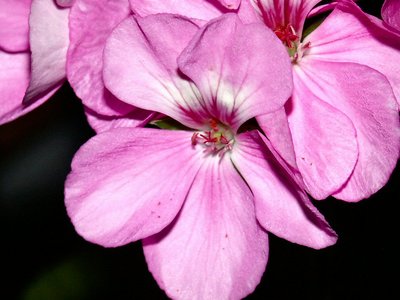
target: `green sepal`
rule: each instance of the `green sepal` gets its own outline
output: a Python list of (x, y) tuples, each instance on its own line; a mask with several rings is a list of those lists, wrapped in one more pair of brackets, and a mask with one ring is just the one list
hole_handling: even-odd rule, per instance
[(325, 20), (326, 16), (321, 16), (323, 17), (315, 17), (315, 20), (307, 26), (306, 25), (304, 31), (303, 29), (302, 40), (303, 40), (317, 28), (321, 25), (321, 23)]
[(167, 117), (162, 119), (151, 121), (150, 124), (151, 125), (155, 126), (161, 129), (176, 130), (189, 130), (191, 129), (187, 127), (175, 120), (171, 118)]

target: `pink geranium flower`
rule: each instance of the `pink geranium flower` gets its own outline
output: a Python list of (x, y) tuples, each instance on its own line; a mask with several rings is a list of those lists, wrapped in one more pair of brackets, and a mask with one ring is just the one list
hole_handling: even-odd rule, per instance
[[(400, 46), (392, 33), (384, 28), (379, 20), (365, 14), (351, 1), (341, 1), (321, 25), (307, 37), (302, 37), (303, 25), (307, 15), (319, 0), (285, 1), (260, 0), (256, 2), (259, 14), (267, 26), (273, 29), (287, 47), (292, 58), (293, 66), (294, 89), (291, 101), (285, 106), (294, 145), (297, 165), (303, 177), (309, 192), (317, 199), (322, 199), (332, 194), (337, 198), (348, 201), (357, 201), (370, 196), (385, 184), (396, 165), (399, 151), (399, 128), (398, 109), (395, 99), (395, 95), (399, 100), (400, 72)], [(259, 118), (260, 123), (268, 134), (271, 121), (269, 116), (266, 122)], [(272, 140), (276, 134), (269, 132)], [(395, 62), (388, 65), (388, 61)]]
[[(123, 0), (119, 1), (96, 0), (76, 0), (74, 5), (71, 9), (69, 20), (70, 41), (67, 58), (67, 77), (69, 82), (76, 94), (83, 102), (87, 118), (92, 128), (98, 133), (112, 128), (124, 126), (132, 127), (143, 126), (154, 117), (154, 113), (137, 108), (120, 100), (107, 89), (104, 85), (102, 74), (103, 68), (103, 51), (106, 40), (111, 32), (124, 18), (133, 13), (139, 14), (135, 7), (142, 8), (141, 14), (145, 15), (158, 13), (169, 8), (171, 13), (183, 14), (189, 10), (193, 13), (190, 17), (208, 20), (229, 11), (226, 7), (237, 7), (240, 1), (219, 1), (204, 2), (203, 0), (181, 1), (177, 5), (176, 1), (136, 1)], [(131, 11), (130, 4), (135, 8)]]
[(228, 14), (212, 21), (200, 29), (195, 21), (180, 16), (159, 14), (144, 18), (128, 17), (111, 34), (104, 50), (104, 80), (107, 87), (116, 97), (134, 106), (162, 113), (187, 126), (188, 130), (167, 130), (144, 128), (117, 128), (97, 135), (81, 148), (73, 160), (71, 172), (67, 179), (65, 193), (68, 213), (77, 231), (87, 240), (108, 247), (118, 246), (142, 239), (148, 266), (160, 286), (170, 297), (180, 299), (240, 299), (253, 291), (264, 271), (268, 256), (268, 238), (266, 230), (290, 241), (319, 249), (336, 243), (336, 236), (296, 182), (290, 171), (275, 153), (268, 140), (256, 130), (242, 132), (241, 125), (254, 116), (271, 112), (281, 108), (291, 93), (292, 83), (289, 59), (284, 48), (272, 31), (259, 24), (243, 25), (235, 15)]
[[(315, 199), (323, 199), (330, 195), (346, 201), (358, 201), (373, 194), (385, 184), (396, 165), (399, 151), (399, 131), (398, 106), (394, 98), (400, 99), (400, 46), (397, 35), (385, 28), (381, 21), (364, 13), (351, 1), (344, 0), (317, 7), (319, 0), (242, 0), (238, 13), (245, 23), (260, 22), (271, 28), (287, 47), (293, 66), (294, 89), (292, 97), (285, 108), (272, 114), (256, 117), (259, 123), (278, 152), (295, 170), (299, 170), (304, 179), (308, 191)], [(201, 19), (207, 19), (212, 15), (224, 13), (215, 5), (205, 0), (190, 0), (179, 6), (170, 1), (144, 1), (130, 0), (133, 10), (142, 16), (150, 13), (175, 12)], [(314, 15), (335, 8), (325, 21), (307, 37), (303, 37), (303, 26), (308, 14)], [(288, 115), (290, 127), (285, 129), (290, 135), (281, 136), (282, 127), (276, 126), (275, 119), (286, 119)]]
[(0, 125), (13, 120), (37, 107), (53, 95), (56, 90), (61, 86), (65, 79), (65, 61), (68, 44), (68, 9), (60, 9), (53, 0), (0, 0), (0, 102)]

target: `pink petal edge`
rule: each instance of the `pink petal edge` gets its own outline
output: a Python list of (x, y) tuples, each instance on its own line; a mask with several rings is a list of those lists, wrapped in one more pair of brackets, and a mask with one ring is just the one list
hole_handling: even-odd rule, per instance
[(115, 247), (150, 236), (162, 230), (174, 219), (186, 197), (189, 189), (203, 160), (199, 158), (203, 154), (192, 147), (191, 142), (192, 132), (136, 128), (117, 128), (97, 135), (91, 139), (78, 151), (73, 160), (70, 173), (65, 184), (65, 202), (68, 214), (77, 232), (87, 240), (108, 247)]
[(179, 69), (193, 81), (199, 89), (208, 111), (222, 122), (229, 125), (235, 130), (242, 124), (250, 118), (277, 110), (286, 102), (291, 92), (292, 86), (291, 66), (287, 52), (280, 41), (273, 32), (260, 23), (246, 24), (245, 26), (235, 14), (226, 14), (207, 23), (196, 35), (178, 58)]
[(69, 9), (59, 9), (53, 0), (32, 0), (30, 19), (30, 45), (32, 54), (31, 59), (31, 80), (23, 101), (25, 105), (31, 103), (37, 99), (42, 97), (54, 90), (55, 87), (59, 86), (64, 82), (66, 75), (65, 67), (66, 63), (66, 55), (69, 41), (68, 24), (68, 19)]
[(194, 181), (181, 211), (173, 223), (157, 235), (147, 238), (143, 242), (145, 256), (149, 269), (161, 288), (165, 290), (168, 296), (174, 299), (241, 299), (251, 293), (259, 283), (266, 266), (268, 255), (268, 238), (266, 232), (258, 225), (254, 212), (253, 196), (227, 156), (220, 161), (218, 157), (208, 157)]
[(350, 178), (342, 188), (334, 196), (339, 199), (351, 202), (359, 201), (370, 196), (386, 184), (396, 165), (399, 156), (400, 142), (400, 127), (397, 104), (390, 85), (385, 76), (373, 69), (359, 64), (348, 63), (325, 62), (310, 58), (306, 63), (302, 64), (302, 70), (303, 82), (308, 82), (310, 90), (318, 97), (345, 114), (352, 122), (356, 130), (359, 152), (359, 156), (353, 172)]
[(103, 50), (108, 37), (116, 26), (131, 13), (128, 1), (85, 0), (77, 0), (71, 10), (69, 18), (70, 44), (68, 49), (67, 64), (67, 73), (68, 79), (77, 96), (81, 99), (84, 105), (99, 114), (107, 116), (122, 116), (135, 109), (134, 107), (119, 100), (105, 88), (102, 75), (103, 69)]
[(232, 154), (232, 160), (252, 191), (254, 198), (257, 218), (260, 223), (267, 231), (272, 233), (291, 242), (318, 249), (324, 248), (333, 245), (337, 240), (337, 236), (323, 217), (312, 204), (305, 193), (296, 183), (295, 178), (276, 161), (276, 157), (269, 151), (265, 143), (270, 144), (264, 137), (255, 131), (242, 134), (237, 137), (237, 143)]

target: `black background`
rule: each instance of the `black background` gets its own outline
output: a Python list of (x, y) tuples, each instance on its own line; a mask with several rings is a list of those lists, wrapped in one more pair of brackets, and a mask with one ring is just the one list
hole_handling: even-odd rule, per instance
[[(1, 258), (0, 272), (2, 276), (0, 294), (2, 299), (166, 299), (149, 272), (145, 263), (140, 242), (113, 249), (107, 249), (86, 242), (76, 234), (66, 214), (63, 199), (63, 186), (73, 155), (79, 147), (94, 134), (87, 124), (80, 102), (66, 83), (63, 88), (48, 102), (33, 112), (11, 123), (0, 127), (0, 198)], [(319, 251), (295, 245), (273, 236), (270, 239), (270, 256), (267, 268), (262, 280), (256, 290), (248, 299), (392, 299), (398, 297), (399, 276), (397, 239), (399, 230), (397, 203), (400, 199), (399, 188), (399, 168), (397, 168), (387, 185), (373, 197), (356, 204), (351, 204), (333, 199), (316, 202), (316, 205), (339, 235), (339, 242), (332, 247)], [(361, 5), (366, 11), (378, 15), (382, 1), (361, 1)]]

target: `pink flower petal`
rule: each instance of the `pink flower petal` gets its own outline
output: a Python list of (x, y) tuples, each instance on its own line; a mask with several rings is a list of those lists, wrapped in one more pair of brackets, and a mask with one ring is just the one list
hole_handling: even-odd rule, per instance
[(259, 22), (263, 24), (264, 24), (263, 21), (262, 17), (253, 6), (252, 0), (242, 0), (238, 10), (237, 9), (237, 13), (243, 23), (246, 24), (254, 23)]
[(387, 63), (391, 61), (400, 61), (400, 48), (399, 37), (380, 26), (381, 21), (373, 19), (372, 17), (365, 14), (351, 1), (342, 1), (338, 3), (337, 7), (326, 19), (322, 24), (305, 39), (304, 43), (310, 42), (311, 46), (307, 51), (305, 59), (309, 56), (319, 60), (341, 62), (352, 62), (362, 64), (375, 69), (385, 75), (391, 84), (396, 96), (398, 103), (400, 103), (400, 71), (399, 64), (395, 63)]
[(85, 108), (85, 113), (88, 121), (91, 127), (98, 133), (110, 130), (114, 128), (125, 127), (144, 127), (153, 117), (157, 113), (147, 111), (140, 109), (135, 109), (130, 113), (124, 116), (119, 117), (115, 116), (106, 116), (100, 115), (94, 112), (87, 108)]
[(108, 37), (113, 29), (125, 18), (130, 14), (130, 9), (128, 1), (85, 0), (77, 0), (70, 13), (69, 21), (70, 39), (70, 45), (68, 50), (67, 73), (68, 79), (75, 92), (85, 105), (99, 114), (111, 116), (126, 114), (133, 110), (133, 107), (119, 100), (107, 90), (105, 89), (102, 76), (103, 66), (103, 51), (107, 37)]
[(226, 14), (221, 17), (211, 21), (201, 29), (178, 58), (178, 64), (181, 71), (194, 81), (203, 96), (208, 111), (222, 122), (236, 129), (245, 121), (255, 116), (274, 111), (282, 107), (290, 95), (292, 87), (291, 65), (286, 50), (273, 32), (260, 23), (244, 25), (235, 14)]
[(12, 121), (36, 108), (48, 99), (57, 89), (54, 89), (44, 96), (38, 99), (33, 103), (29, 105), (23, 104), (22, 100), (25, 94), (26, 89), (29, 83), (30, 75), (30, 53), (26, 52), (18, 53), (8, 53), (0, 50), (0, 98), (1, 102), (0, 111), (0, 124), (3, 124)]
[(203, 20), (209, 20), (219, 16), (227, 11), (221, 7), (217, 7), (215, 1), (197, 0), (186, 0), (182, 1), (170, 0), (129, 0), (133, 11), (137, 14), (143, 17), (154, 14), (163, 13), (177, 14), (191, 18)]
[(312, 11), (308, 14), (307, 18), (312, 18), (317, 16), (323, 13), (327, 13), (325, 12), (331, 11), (336, 7), (338, 2), (334, 1), (333, 2), (326, 4), (320, 5), (311, 10)]
[(323, 217), (312, 204), (305, 193), (301, 190), (280, 165), (264, 143), (267, 139), (264, 139), (255, 131), (239, 135), (236, 140), (237, 143), (232, 154), (232, 161), (251, 189), (255, 199), (255, 206), (257, 218), (260, 223), (267, 231), (292, 242), (318, 249), (332, 245), (336, 242), (337, 236)]
[(88, 141), (77, 153), (72, 163), (72, 170), (66, 182), (65, 195), (67, 211), (78, 233), (89, 241), (108, 247), (114, 247), (138, 240), (157, 233), (165, 227), (174, 219), (186, 197), (195, 176), (203, 161), (201, 152), (194, 149), (191, 144), (192, 132), (159, 130), (153, 129), (118, 128), (100, 134)]
[(302, 175), (308, 191), (315, 199), (323, 199), (327, 197), (340, 189), (351, 175), (356, 164), (358, 156), (358, 147), (356, 135), (356, 131), (351, 120), (342, 112), (322, 99), (330, 97), (329, 92), (324, 98), (320, 98), (314, 94), (312, 89), (307, 84), (312, 80), (302, 74), (301, 68), (295, 67), (294, 76), (294, 90), (292, 98), (287, 107), (290, 129), (292, 134), (297, 160), (297, 164)]
[(235, 169), (229, 159), (220, 160), (215, 157), (210, 157), (200, 170), (195, 179), (182, 209), (175, 221), (162, 232), (143, 241), (144, 251), (149, 268), (161, 288), (165, 290), (168, 296), (174, 299), (241, 299), (253, 291), (260, 280), (266, 266), (268, 255), (268, 242), (267, 235), (258, 224), (254, 212), (253, 197), (249, 189)]
[[(245, 23), (250, 23), (256, 21), (260, 21), (260, 18), (253, 8), (249, 0), (241, 0), (243, 1), (235, 0), (226, 1), (220, 0), (187, 0), (183, 1), (169, 0), (130, 0), (132, 10), (135, 14), (143, 17), (154, 14), (165, 13), (176, 14), (199, 20), (208, 21), (230, 11), (227, 7), (229, 6), (229, 2), (231, 2), (235, 8), (235, 12), (240, 16), (241, 20)], [(222, 2), (226, 2), (226, 7), (222, 6)], [(241, 2), (239, 7), (239, 2)]]
[[(129, 17), (116, 28), (108, 39), (104, 52), (104, 81), (107, 88), (121, 100), (146, 110), (161, 112), (190, 127), (196, 127), (203, 122), (203, 118), (200, 114), (204, 113), (200, 105), (199, 95), (192, 83), (183, 78), (178, 73), (176, 58), (198, 29), (198, 26), (188, 19), (180, 16), (163, 14), (159, 14), (141, 18)], [(195, 119), (200, 120), (195, 123)]]
[(0, 49), (12, 52), (25, 51), (29, 49), (29, 17), (31, 0), (0, 0)]
[(382, 7), (382, 17), (384, 21), (397, 30), (400, 31), (400, 1), (396, 0), (385, 0), (385, 1)]
[(21, 105), (24, 94), (29, 82), (29, 75), (30, 71), (29, 69), (30, 53), (23, 53), (11, 54), (0, 50), (0, 93), (1, 97), (0, 116), (0, 123), (4, 123), (11, 119), (14, 113)]
[(278, 29), (280, 26), (284, 26), (291, 25), (295, 31), (298, 36), (301, 37), (303, 26), (307, 16), (315, 5), (322, 1), (320, 0), (254, 0), (250, 0), (258, 13), (262, 16), (265, 23), (268, 27), (274, 30)]
[(54, 90), (55, 87), (60, 86), (65, 79), (65, 72), (66, 54), (69, 40), (68, 31), (68, 16), (69, 10), (65, 9), (59, 9), (53, 0), (33, 0), (32, 3), (30, 18), (30, 43), (32, 55), (31, 76), (31, 80), (24, 99), (24, 103), (30, 103), (39, 97), (43, 97), (46, 94)]
[(286, 112), (284, 107), (274, 112), (256, 117), (257, 122), (270, 141), (274, 148), (285, 161), (295, 170), (299, 169), (298, 168), (295, 155), (293, 142)]
[(342, 112), (351, 120), (356, 130), (359, 153), (358, 160), (351, 177), (342, 190), (333, 196), (346, 201), (358, 201), (371, 195), (385, 185), (397, 163), (400, 146), (400, 128), (397, 105), (390, 85), (385, 77), (378, 72), (368, 67), (352, 63), (321, 62), (315, 59), (303, 60), (301, 66), (303, 73), (297, 73), (301, 78), (303, 82), (307, 82), (309, 88), (316, 96)]

